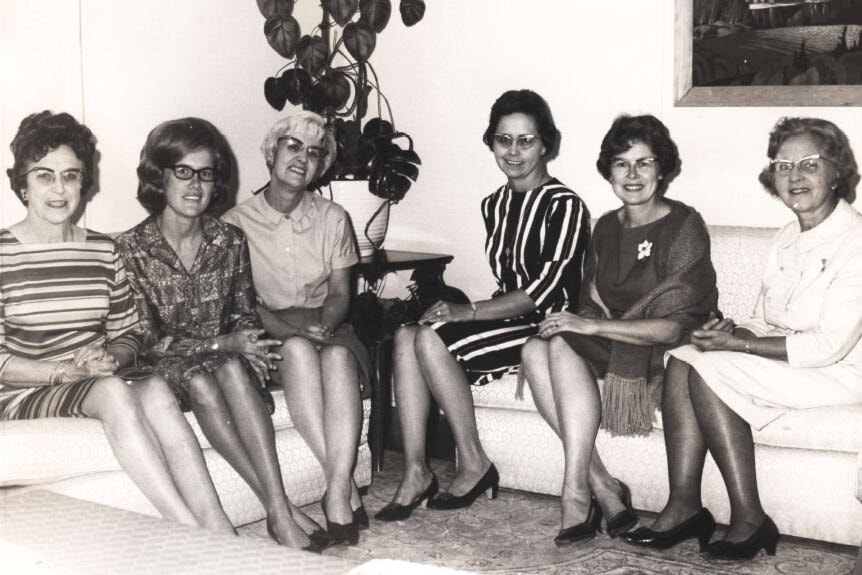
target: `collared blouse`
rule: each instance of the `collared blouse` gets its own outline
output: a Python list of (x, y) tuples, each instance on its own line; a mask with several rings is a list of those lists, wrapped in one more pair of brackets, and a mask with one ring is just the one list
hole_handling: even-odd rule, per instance
[(274, 310), (292, 308), (313, 308), (322, 306), (328, 294), (327, 282), (333, 270), (347, 268), (358, 262), (352, 230), (347, 213), (340, 205), (306, 190), (299, 204), (290, 214), (283, 214), (270, 206), (263, 193), (259, 193), (228, 211), (221, 219), (244, 230), (249, 244), (256, 291), (266, 308)]

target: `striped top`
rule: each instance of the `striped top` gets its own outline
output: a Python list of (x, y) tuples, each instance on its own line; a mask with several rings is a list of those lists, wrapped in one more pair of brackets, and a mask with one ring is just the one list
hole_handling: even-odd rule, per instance
[(499, 287), (499, 294), (521, 289), (534, 301), (538, 309), (544, 313), (568, 310), (576, 312), (584, 261), (590, 234), (589, 213), (584, 203), (575, 193), (556, 179), (552, 179), (543, 185), (526, 193), (515, 192), (507, 184), (482, 200), (482, 208), (487, 234), (485, 249), (487, 257)]
[(88, 344), (109, 345), (128, 345), (137, 353), (139, 348), (138, 317), (122, 260), (114, 243), (109, 237), (87, 230), (86, 241), (42, 244), (23, 244), (9, 231), (4, 229), (0, 231), (0, 397), (15, 388), (2, 387), (3, 373), (13, 356), (36, 360), (63, 360), (72, 358), (76, 350)]

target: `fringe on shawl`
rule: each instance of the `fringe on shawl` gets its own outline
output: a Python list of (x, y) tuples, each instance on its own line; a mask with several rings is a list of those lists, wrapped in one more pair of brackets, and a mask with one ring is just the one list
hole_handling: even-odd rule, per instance
[(616, 374), (608, 373), (604, 379), (602, 394), (602, 411), (601, 428), (606, 430), (612, 436), (624, 436), (647, 435), (651, 432), (653, 424), (653, 415), (656, 409), (660, 404), (663, 375), (659, 374), (652, 376), (648, 383), (646, 377), (624, 378)]

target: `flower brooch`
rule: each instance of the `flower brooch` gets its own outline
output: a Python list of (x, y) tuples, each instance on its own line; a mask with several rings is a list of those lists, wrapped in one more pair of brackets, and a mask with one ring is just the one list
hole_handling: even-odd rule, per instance
[(643, 260), (647, 258), (651, 255), (651, 251), (653, 243), (647, 240), (645, 240), (637, 245), (637, 260), (639, 261)]

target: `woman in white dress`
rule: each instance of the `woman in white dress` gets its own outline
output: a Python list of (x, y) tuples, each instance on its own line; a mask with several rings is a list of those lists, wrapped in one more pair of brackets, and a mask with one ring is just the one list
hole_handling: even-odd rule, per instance
[[(758, 494), (751, 427), (761, 429), (789, 410), (862, 403), (862, 215), (851, 206), (860, 175), (846, 135), (831, 122), (812, 118), (782, 118), (771, 131), (768, 149), (769, 163), (760, 176), (761, 184), (793, 211), (798, 220), (783, 227), (774, 239), (752, 319), (737, 325), (730, 319), (712, 320), (693, 332), (690, 345), (670, 351), (663, 395), (663, 416), (670, 482), (670, 499), (651, 527), (638, 529), (622, 536), (629, 543), (664, 549), (695, 536), (710, 555), (725, 559), (751, 559), (762, 549), (774, 555), (779, 531), (763, 509)], [(731, 507), (731, 523), (723, 539), (707, 544), (716, 526), (710, 513), (701, 505), (700, 488), (706, 451), (713, 455), (727, 488)]]

